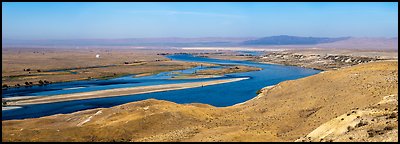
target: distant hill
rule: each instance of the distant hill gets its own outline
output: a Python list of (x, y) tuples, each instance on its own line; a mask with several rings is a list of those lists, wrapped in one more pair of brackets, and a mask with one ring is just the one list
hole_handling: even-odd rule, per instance
[(344, 40), (351, 38), (349, 37), (330, 38), (322, 37), (301, 37), (295, 36), (282, 35), (278, 36), (273, 36), (261, 38), (260, 39), (250, 40), (242, 42), (242, 44), (247, 45), (311, 45), (323, 43), (329, 43)]
[(40, 46), (60, 47), (79, 46), (134, 46), (153, 47), (151, 46), (160, 47), (234, 47), (241, 47), (243, 46), (248, 47), (250, 46), (256, 48), (262, 47), (277, 48), (314, 48), (337, 49), (353, 49), (376, 50), (398, 50), (398, 38), (360, 37), (340, 37), (336, 38), (318, 37), (305, 37), (295, 36), (282, 35), (278, 36), (273, 36), (260, 38), (254, 37), (209, 37), (187, 38), (172, 37), (160, 38), (138, 38), (116, 39), (63, 39), (55, 40), (57, 39), (41, 40), (28, 40), (2, 39), (2, 46), (15, 46), (19, 47)]
[(39, 45), (50, 46), (48, 45), (57, 46), (116, 46), (226, 46), (233, 45), (249, 40), (257, 38), (252, 37), (207, 37), (191, 38), (169, 37), (164, 38), (138, 38), (116, 39), (57, 39), (35, 40), (26, 40), (4, 39), (2, 41), (2, 45), (10, 46), (15, 45)]

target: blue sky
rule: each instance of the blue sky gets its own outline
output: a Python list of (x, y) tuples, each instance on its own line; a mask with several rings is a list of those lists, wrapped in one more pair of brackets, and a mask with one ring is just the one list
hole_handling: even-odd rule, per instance
[(8, 3), (2, 2), (2, 37), (9, 39), (70, 39), (93, 38), (131, 38), (154, 37), (260, 37), (276, 35), (312, 36), (335, 37), (346, 36), (363, 37), (398, 37), (398, 3), (296, 3), (196, 3), (192, 2), (182, 3), (64, 3)]

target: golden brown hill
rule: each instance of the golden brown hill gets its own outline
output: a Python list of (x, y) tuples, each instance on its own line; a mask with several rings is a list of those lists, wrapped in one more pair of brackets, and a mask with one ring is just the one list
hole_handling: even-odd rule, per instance
[[(398, 61), (383, 61), (381, 62), (372, 62), (338, 70), (325, 72), (312, 76), (296, 80), (282, 82), (273, 87), (266, 88), (257, 97), (242, 104), (238, 104), (230, 107), (219, 108), (203, 104), (178, 104), (166, 101), (152, 99), (130, 103), (110, 108), (88, 110), (69, 114), (56, 115), (32, 119), (2, 121), (2, 141), (293, 141), (305, 136), (325, 123), (355, 109), (366, 109), (380, 102), (385, 96), (398, 94)], [(397, 124), (394, 129), (398, 129)]]
[(379, 142), (398, 141), (398, 95), (390, 95), (384, 97), (382, 101), (374, 105), (364, 109), (355, 109), (348, 112), (325, 123), (314, 130), (306, 136), (301, 138), (295, 141), (302, 142), (307, 142), (311, 141), (315, 142), (324, 141), (340, 141), (345, 142), (350, 141)]

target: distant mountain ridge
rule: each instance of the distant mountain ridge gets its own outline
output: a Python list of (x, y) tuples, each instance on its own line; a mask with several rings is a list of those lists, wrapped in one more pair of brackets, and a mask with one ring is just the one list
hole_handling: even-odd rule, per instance
[(20, 47), (43, 46), (56, 47), (99, 46), (103, 46), (107, 47), (112, 46), (126, 46), (155, 47), (252, 47), (256, 48), (261, 47), (277, 48), (281, 47), (288, 48), (324, 48), (343, 49), (388, 50), (398, 50), (398, 38), (396, 37), (391, 38), (373, 37), (339, 37), (335, 38), (321, 37), (306, 37), (283, 35), (273, 36), (259, 38), (261, 37), (207, 37), (189, 38), (175, 37), (153, 38), (137, 38), (115, 39), (63, 39), (33, 40), (19, 40), (2, 38), (2, 46), (5, 47), (11, 46), (12, 47)]
[(247, 45), (310, 45), (324, 43), (329, 43), (344, 40), (351, 38), (349, 37), (330, 38), (324, 37), (304, 37), (294, 36), (284, 35), (280, 35), (278, 36), (274, 36), (266, 37), (254, 40), (250, 40), (242, 42), (242, 44)]
[(108, 46), (113, 45), (125, 46), (140, 45), (150, 45), (171, 46), (175, 46), (196, 45), (194, 46), (203, 45), (230, 45), (240, 43), (247, 40), (258, 39), (254, 37), (206, 37), (192, 38), (170, 37), (166, 37), (164, 38), (137, 38), (115, 39), (59, 39), (37, 40), (23, 40), (7, 39), (3, 39), (2, 45), (82, 45), (86, 46), (91, 45), (104, 45)]

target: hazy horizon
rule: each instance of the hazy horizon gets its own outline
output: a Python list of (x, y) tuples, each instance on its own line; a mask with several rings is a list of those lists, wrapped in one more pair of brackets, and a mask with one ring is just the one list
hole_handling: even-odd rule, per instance
[(368, 3), (242, 3), (165, 3), (38, 3), (22, 3), (2, 2), (2, 39), (29, 40), (63, 40), (86, 39), (124, 39), (147, 38), (203, 38), (207, 37), (234, 38), (253, 37), (257, 38), (280, 35), (286, 35), (308, 37), (364, 37), (397, 38), (398, 24), (398, 3), (392, 2)]
[[(9, 40), (36, 41), (56, 40), (120, 40), (139, 39), (183, 39), (196, 39), (215, 38), (226, 38), (239, 39), (244, 38), (255, 39), (267, 37), (278, 36), (282, 36), (283, 34), (281, 35), (269, 35), (257, 37), (245, 36), (241, 37), (235, 36), (216, 37), (212, 36), (194, 37), (180, 37), (176, 36), (166, 37), (137, 37), (117, 38), (66, 38), (54, 39), (50, 38), (46, 39), (23, 39), (5, 38), (1, 38), (4, 40)], [(394, 39), (398, 38), (398, 36), (390, 37), (361, 37), (343, 36), (339, 36), (335, 37), (322, 37), (325, 38), (338, 38), (342, 37), (359, 38), (368, 38), (387, 39)], [(307, 36), (289, 35), (284, 35), (287, 36), (306, 37), (320, 37), (318, 36)]]

